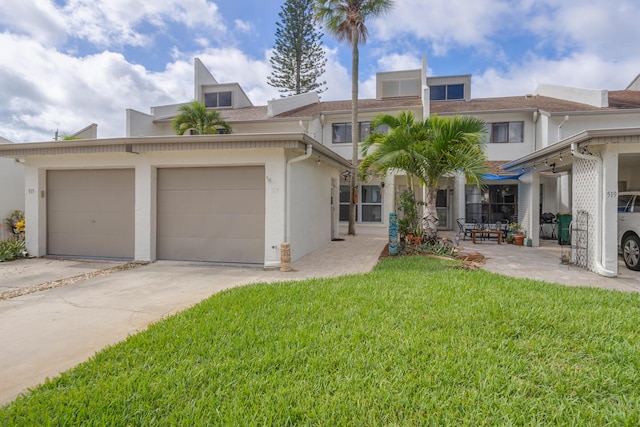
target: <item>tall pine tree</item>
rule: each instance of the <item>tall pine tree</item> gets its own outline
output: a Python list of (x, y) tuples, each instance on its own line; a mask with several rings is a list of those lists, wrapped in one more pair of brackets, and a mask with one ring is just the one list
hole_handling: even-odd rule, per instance
[(270, 60), (273, 70), (268, 79), (268, 84), (279, 89), (282, 94), (290, 95), (299, 94), (314, 91), (321, 94), (325, 89), (326, 81), (318, 81), (325, 71), (324, 67), (327, 61), (322, 45), (321, 39), (323, 35), (315, 26), (316, 22), (314, 16), (314, 0), (286, 0), (279, 15), (280, 19), (277, 25), (274, 51)]

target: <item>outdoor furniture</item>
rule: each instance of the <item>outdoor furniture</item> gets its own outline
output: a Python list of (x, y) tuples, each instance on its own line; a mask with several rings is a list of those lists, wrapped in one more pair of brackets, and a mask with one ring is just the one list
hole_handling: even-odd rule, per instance
[(556, 216), (552, 213), (547, 212), (542, 214), (541, 213), (540, 222), (540, 237), (544, 239), (548, 239), (547, 238), (544, 231), (544, 226), (548, 224), (551, 229), (551, 234), (549, 239), (556, 239)]
[(465, 240), (467, 236), (472, 237), (472, 230), (473, 230), (477, 228), (477, 224), (473, 221), (467, 222), (465, 218), (460, 218), (456, 220), (459, 228), (459, 234), (462, 235), (464, 241)]
[(485, 235), (497, 235), (498, 240), (498, 244), (502, 244), (502, 236), (503, 232), (502, 230), (492, 229), (475, 229), (471, 231), (472, 237), (472, 241), (475, 245), (476, 243), (476, 235), (478, 234)]

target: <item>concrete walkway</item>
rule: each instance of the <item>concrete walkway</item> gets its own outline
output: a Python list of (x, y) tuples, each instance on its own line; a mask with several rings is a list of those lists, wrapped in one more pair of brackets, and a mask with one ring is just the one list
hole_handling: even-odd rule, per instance
[(570, 255), (570, 246), (561, 246), (554, 240), (542, 240), (540, 247), (528, 247), (505, 244), (498, 245), (495, 239), (487, 240), (474, 244), (469, 240), (459, 242), (462, 251), (468, 253), (479, 252), (487, 258), (483, 268), (489, 271), (514, 277), (527, 278), (539, 280), (571, 286), (597, 287), (605, 289), (629, 292), (640, 292), (640, 272), (632, 271), (626, 268), (621, 258), (619, 260), (618, 277), (612, 278), (604, 277), (575, 265), (562, 263), (561, 259), (562, 255)]
[[(20, 393), (86, 360), (98, 351), (144, 329), (150, 324), (186, 308), (222, 290), (250, 283), (329, 277), (367, 272), (372, 269), (387, 241), (382, 236), (360, 235), (329, 243), (321, 249), (293, 263), (293, 271), (286, 273), (247, 267), (227, 267), (181, 262), (157, 262), (124, 270), (116, 270), (125, 263), (71, 260), (33, 259), (0, 264), (0, 294), (36, 286), (52, 282), (56, 287), (0, 301), (0, 404), (10, 402)], [(485, 269), (510, 276), (538, 279), (574, 286), (593, 286), (622, 291), (640, 291), (640, 274), (620, 267), (620, 277), (608, 279), (574, 266), (561, 264), (560, 259), (563, 250), (569, 250), (550, 241), (537, 248), (498, 244), (494, 240), (473, 244), (469, 241), (461, 241), (461, 250), (468, 253), (479, 252), (486, 257)], [(441, 233), (452, 238), (454, 233)], [(107, 275), (104, 269), (113, 269)]]
[(32, 289), (44, 283), (57, 287), (0, 301), (0, 404), (10, 402), (20, 393), (86, 360), (102, 348), (116, 343), (145, 328), (150, 324), (191, 306), (222, 290), (250, 283), (267, 282), (336, 276), (371, 271), (387, 241), (383, 238), (374, 236), (356, 236), (333, 242), (292, 264), (293, 271), (285, 273), (248, 267), (227, 267), (181, 262), (157, 262), (103, 275), (104, 269), (113, 269), (126, 263), (50, 259), (42, 258), (0, 263), (0, 294)]

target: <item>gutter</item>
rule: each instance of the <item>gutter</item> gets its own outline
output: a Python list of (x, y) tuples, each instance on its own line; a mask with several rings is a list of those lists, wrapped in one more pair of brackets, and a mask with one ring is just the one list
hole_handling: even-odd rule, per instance
[(597, 174), (597, 179), (596, 190), (601, 193), (597, 198), (597, 213), (599, 221), (596, 222), (596, 227), (598, 227), (598, 231), (596, 237), (596, 254), (595, 265), (597, 273), (605, 277), (617, 277), (617, 272), (605, 269), (602, 263), (603, 253), (604, 228), (601, 224), (603, 205), (603, 197), (605, 196), (605, 192), (599, 190), (602, 186), (603, 160), (600, 157), (581, 153), (577, 149), (577, 143), (571, 143), (571, 154), (573, 157), (582, 159), (596, 161), (598, 169)]

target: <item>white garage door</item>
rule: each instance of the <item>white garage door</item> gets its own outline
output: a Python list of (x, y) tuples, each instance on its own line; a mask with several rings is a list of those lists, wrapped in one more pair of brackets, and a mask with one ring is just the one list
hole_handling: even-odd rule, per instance
[(265, 172), (262, 166), (248, 167), (219, 167), (167, 168), (158, 170), (157, 259), (203, 261), (237, 263), (264, 263), (265, 207)]
[(134, 255), (134, 212), (135, 196), (134, 192), (135, 178), (134, 169), (119, 169), (115, 170), (68, 170), (47, 172), (47, 251), (49, 255), (132, 259)]

